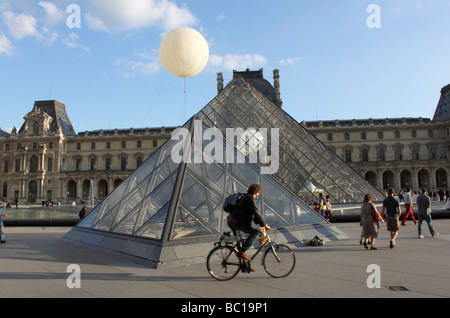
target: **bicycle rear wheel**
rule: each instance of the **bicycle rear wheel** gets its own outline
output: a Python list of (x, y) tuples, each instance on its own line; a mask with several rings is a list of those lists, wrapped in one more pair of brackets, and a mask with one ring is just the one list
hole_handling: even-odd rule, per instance
[(277, 244), (269, 247), (264, 254), (262, 261), (265, 271), (271, 276), (275, 278), (282, 278), (288, 276), (293, 270), (295, 266), (296, 262), (295, 254), (288, 246), (281, 244)]
[(217, 280), (221, 281), (225, 281), (233, 279), (239, 272), (241, 267), (241, 261), (234, 251), (232, 247), (228, 246), (218, 246), (212, 250), (209, 254), (207, 258), (207, 268), (208, 272), (211, 276)]

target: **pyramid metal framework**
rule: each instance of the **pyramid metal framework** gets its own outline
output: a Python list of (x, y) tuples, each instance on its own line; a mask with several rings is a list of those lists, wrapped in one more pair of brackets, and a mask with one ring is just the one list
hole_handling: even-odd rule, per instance
[[(277, 173), (273, 175), (276, 181), (302, 198), (304, 202), (311, 204), (318, 199), (318, 193), (329, 194), (333, 204), (361, 203), (366, 193), (371, 193), (374, 202), (382, 202), (386, 196), (371, 185), (351, 167), (284, 111), (265, 96), (241, 76), (230, 81), (223, 91), (198, 113), (197, 117), (210, 126), (217, 127), (225, 134), (227, 128), (236, 128), (241, 127), (246, 130), (253, 128), (262, 129), (279, 128), (279, 157), (279, 168)], [(268, 145), (267, 153), (271, 153), (271, 144), (269, 140), (264, 144)], [(262, 167), (265, 165), (257, 163)]]
[[(327, 239), (339, 239), (347, 236), (325, 220), (315, 212), (296, 195), (278, 183), (272, 176), (262, 174), (260, 167), (246, 159), (241, 163), (215, 162), (204, 153), (202, 162), (197, 163), (186, 161), (179, 163), (173, 160), (173, 153), (186, 153), (185, 149), (192, 150), (191, 154), (198, 150), (202, 151), (211, 143), (202, 139), (194, 128), (195, 116), (183, 127), (191, 133), (185, 142), (170, 139), (100, 204), (67, 234), (63, 239), (72, 244), (86, 245), (143, 261), (157, 268), (203, 262), (212, 245), (222, 231), (227, 230), (226, 221), (227, 214), (222, 208), (225, 197), (236, 192), (244, 192), (251, 183), (262, 183), (263, 190), (257, 204), (267, 223), (274, 228), (273, 238), (279, 243), (288, 243), (299, 244), (318, 235)], [(222, 145), (224, 153), (230, 143), (218, 132), (214, 137), (215, 143)], [(203, 122), (201, 131), (207, 130), (210, 126)], [(240, 152), (232, 145), (236, 158)], [(195, 140), (202, 140), (199, 145)]]

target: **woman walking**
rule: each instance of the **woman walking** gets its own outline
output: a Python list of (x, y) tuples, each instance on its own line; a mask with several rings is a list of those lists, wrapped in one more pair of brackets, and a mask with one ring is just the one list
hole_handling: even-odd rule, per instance
[(366, 249), (368, 249), (368, 243), (370, 243), (370, 250), (376, 250), (375, 244), (375, 240), (378, 236), (378, 220), (384, 223), (380, 215), (375, 206), (372, 202), (372, 197), (369, 193), (364, 196), (364, 202), (361, 207), (361, 211), (360, 226), (362, 226), (362, 236), (364, 239), (363, 244)]

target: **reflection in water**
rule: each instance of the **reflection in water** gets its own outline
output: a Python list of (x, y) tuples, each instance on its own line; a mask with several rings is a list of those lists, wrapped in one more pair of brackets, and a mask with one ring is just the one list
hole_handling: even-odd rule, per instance
[(78, 214), (82, 207), (80, 206), (75, 209), (63, 208), (21, 208), (17, 209), (13, 208), (5, 209), (3, 213), (6, 213), (8, 219), (69, 219), (71, 218), (78, 219)]

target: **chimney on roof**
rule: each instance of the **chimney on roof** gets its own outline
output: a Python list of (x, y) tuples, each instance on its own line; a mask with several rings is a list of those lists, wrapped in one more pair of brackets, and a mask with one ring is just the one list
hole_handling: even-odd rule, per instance
[(217, 83), (218, 81), (217, 86), (218, 94), (219, 94), (223, 91), (224, 85), (223, 78), (223, 74), (224, 73), (221, 72), (217, 73)]
[(281, 92), (280, 85), (280, 78), (279, 71), (280, 70), (276, 69), (273, 71), (274, 79), (274, 88), (277, 102), (276, 102), (279, 107), (282, 108)]

